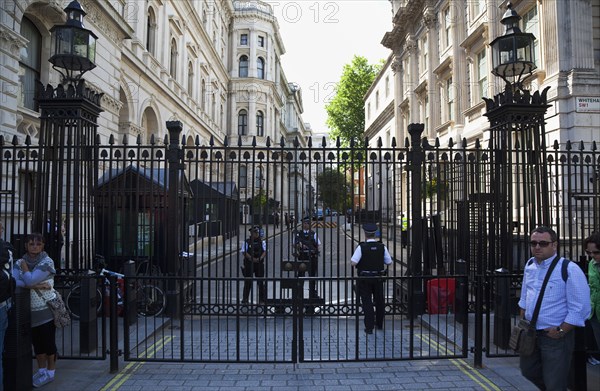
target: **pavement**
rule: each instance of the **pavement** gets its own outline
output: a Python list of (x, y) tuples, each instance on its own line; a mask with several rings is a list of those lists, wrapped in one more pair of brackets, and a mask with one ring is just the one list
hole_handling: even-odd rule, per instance
[[(192, 390), (230, 391), (243, 390), (345, 390), (517, 390), (528, 391), (537, 389), (520, 375), (518, 357), (483, 358), (483, 368), (474, 368), (473, 356), (470, 352), (465, 359), (429, 359), (390, 361), (328, 362), (303, 362), (296, 364), (212, 363), (129, 362), (125, 362), (123, 356), (119, 357), (119, 371), (113, 374), (109, 370), (109, 360), (58, 360), (55, 381), (40, 388), (44, 390), (77, 391), (89, 390), (100, 391), (116, 390), (129, 391)], [(438, 318), (434, 321), (423, 315), (421, 320), (457, 342), (461, 339), (460, 331), (451, 327), (454, 322), (440, 323)], [(600, 365), (594, 366), (588, 365), (588, 390), (600, 390)], [(123, 347), (123, 341), (119, 341), (119, 347)], [(475, 343), (469, 340), (469, 347)], [(237, 246), (236, 242), (231, 249)]]

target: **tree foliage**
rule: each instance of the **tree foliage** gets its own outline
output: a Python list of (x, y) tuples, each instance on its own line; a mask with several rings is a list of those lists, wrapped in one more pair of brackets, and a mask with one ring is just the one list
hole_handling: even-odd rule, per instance
[(351, 184), (342, 172), (329, 168), (328, 168), (317, 175), (317, 179), (318, 197), (322, 200), (324, 205), (337, 210), (341, 211), (345, 210), (346, 205), (351, 205), (350, 201), (351, 191)]
[(326, 122), (330, 130), (330, 136), (333, 140), (339, 137), (342, 146), (348, 147), (353, 140), (355, 147), (359, 147), (364, 146), (364, 133), (365, 121), (364, 98), (368, 90), (371, 86), (381, 68), (381, 64), (370, 65), (365, 57), (355, 55), (351, 63), (344, 66), (342, 76), (336, 87), (336, 93), (330, 102), (325, 106), (328, 116)]

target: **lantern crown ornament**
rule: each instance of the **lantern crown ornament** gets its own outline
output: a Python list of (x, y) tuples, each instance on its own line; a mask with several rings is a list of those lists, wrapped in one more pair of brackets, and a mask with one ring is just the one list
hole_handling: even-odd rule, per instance
[[(84, 17), (86, 13), (78, 1), (74, 0), (64, 9), (67, 19), (65, 25), (56, 25), (52, 27), (50, 31), (52, 36), (52, 55), (48, 60), (53, 64), (53, 68), (59, 72), (63, 77), (63, 82), (69, 82), (79, 80), (85, 72), (95, 68), (96, 46), (97, 36), (92, 31), (85, 28), (83, 22)], [(63, 69), (64, 73), (60, 70)]]
[(531, 74), (536, 68), (534, 61), (534, 42), (536, 38), (532, 33), (523, 33), (519, 27), (521, 17), (512, 8), (510, 1), (507, 5), (507, 10), (503, 16), (501, 22), (505, 27), (505, 33), (491, 42), (492, 54), (493, 74), (502, 78), (508, 85), (521, 86), (522, 78)]

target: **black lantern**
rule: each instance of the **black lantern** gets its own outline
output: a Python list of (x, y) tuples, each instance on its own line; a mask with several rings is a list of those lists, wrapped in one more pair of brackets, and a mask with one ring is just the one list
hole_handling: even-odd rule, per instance
[[(87, 71), (95, 68), (96, 44), (97, 36), (91, 31), (85, 28), (83, 24), (83, 18), (86, 13), (78, 2), (73, 0), (64, 10), (67, 15), (67, 22), (63, 25), (57, 25), (51, 28), (52, 40), (52, 48), (53, 54), (49, 60), (62, 75), (65, 80), (78, 80)], [(61, 72), (56, 68), (62, 68), (66, 70), (66, 75)]]
[(515, 78), (515, 84), (519, 84), (523, 76), (531, 74), (536, 68), (534, 61), (534, 46), (535, 36), (530, 33), (522, 33), (518, 25), (521, 18), (512, 8), (512, 3), (507, 3), (507, 10), (503, 16), (501, 23), (506, 26), (505, 34), (497, 38), (490, 43), (492, 51), (493, 74), (500, 77), (510, 85), (508, 78)]

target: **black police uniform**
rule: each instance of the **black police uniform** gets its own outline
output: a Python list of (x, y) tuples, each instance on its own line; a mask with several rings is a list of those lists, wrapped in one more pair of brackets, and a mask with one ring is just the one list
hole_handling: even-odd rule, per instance
[[(383, 275), (385, 270), (384, 259), (384, 255), (385, 247), (383, 243), (375, 241), (360, 243), (361, 253), (361, 257), (359, 262), (356, 267), (358, 271), (359, 278), (357, 282), (357, 289), (363, 307), (365, 331), (371, 333), (375, 325), (382, 330), (385, 312), (384, 289), (383, 279), (377, 278)], [(376, 311), (374, 314), (373, 304), (375, 304)]]
[[(315, 238), (315, 232), (309, 230), (306, 232), (303, 230), (298, 230), (296, 233), (295, 241), (298, 260), (303, 261), (308, 261), (308, 270), (309, 276), (313, 277), (317, 275), (318, 269), (318, 244)], [(315, 280), (309, 280), (309, 294), (311, 298), (319, 298)], [(299, 271), (297, 276), (302, 277), (307, 273), (304, 271)], [(308, 248), (302, 246), (299, 244), (305, 244)]]
[[(247, 303), (249, 298), (250, 293), (252, 286), (252, 281), (249, 277), (255, 276), (258, 277), (264, 277), (265, 274), (264, 261), (254, 262), (253, 259), (260, 259), (260, 258), (265, 251), (263, 248), (263, 239), (259, 237), (255, 239), (252, 237), (246, 240), (246, 252), (253, 258), (251, 259), (244, 258), (244, 266), (242, 271), (244, 276), (249, 278), (244, 281), (243, 296), (242, 303)], [(258, 298), (260, 303), (264, 303), (266, 296), (265, 286), (262, 280), (257, 281), (259, 294)]]

